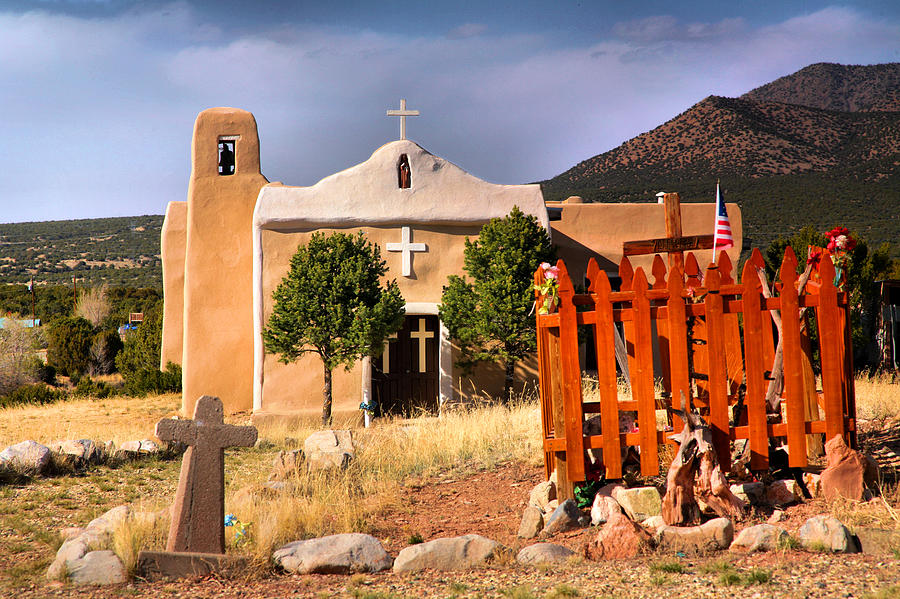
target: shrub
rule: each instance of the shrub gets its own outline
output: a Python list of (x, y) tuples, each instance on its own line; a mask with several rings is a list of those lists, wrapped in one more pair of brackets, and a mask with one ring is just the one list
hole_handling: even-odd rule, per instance
[(143, 396), (152, 393), (176, 393), (181, 391), (182, 375), (181, 367), (169, 361), (165, 371), (143, 369), (130, 373), (125, 379), (124, 390), (128, 395)]
[(0, 407), (7, 407), (26, 404), (39, 404), (39, 405), (51, 403), (64, 399), (66, 394), (61, 391), (54, 389), (44, 384), (38, 384), (22, 385), (6, 395), (0, 396)]
[(123, 348), (115, 358), (115, 363), (124, 380), (124, 389), (127, 394), (141, 396), (150, 393), (160, 393), (179, 392), (181, 388), (181, 367), (170, 362), (166, 366), (165, 372), (159, 370), (162, 322), (162, 309), (158, 306), (153, 311), (145, 315), (144, 321), (139, 325), (137, 331), (127, 337)]
[(34, 329), (21, 326), (13, 319), (8, 319), (5, 327), (0, 332), (0, 394), (8, 393), (24, 384), (34, 382), (37, 378), (37, 371), (40, 361), (34, 352), (39, 341), (37, 333)]
[(107, 374), (114, 372), (115, 368), (115, 359), (117, 355), (123, 348), (123, 343), (118, 333), (112, 330), (104, 330), (94, 335), (90, 350), (89, 372), (94, 375)]
[(94, 397), (100, 399), (112, 396), (116, 394), (116, 389), (105, 382), (92, 380), (88, 375), (79, 379), (73, 394), (79, 397)]
[(93, 327), (89, 321), (79, 317), (63, 317), (55, 320), (51, 323), (47, 334), (48, 338), (48, 363), (55, 367), (58, 372), (68, 376), (78, 378), (87, 371), (90, 359), (90, 350), (94, 334)]

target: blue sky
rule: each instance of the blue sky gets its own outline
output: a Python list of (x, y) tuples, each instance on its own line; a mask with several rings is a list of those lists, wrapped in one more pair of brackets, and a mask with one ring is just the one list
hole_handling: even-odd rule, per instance
[(773, 1), (632, 2), (458, 1), (249, 2), (245, 0), (150, 2), (119, 0), (0, 0), (0, 158), (1, 222), (162, 214), (168, 201), (186, 199), (192, 125), (198, 112), (212, 106), (234, 106), (254, 112), (259, 126), (263, 173), (272, 181), (304, 186), (366, 159), (377, 147), (398, 137), (398, 122), (384, 114), (403, 98), (423, 115), (408, 120), (408, 138), (480, 177), (497, 183), (523, 183), (551, 177), (671, 118), (710, 94), (735, 96), (815, 62), (869, 64), (900, 61), (900, 2), (879, 0), (840, 3)]

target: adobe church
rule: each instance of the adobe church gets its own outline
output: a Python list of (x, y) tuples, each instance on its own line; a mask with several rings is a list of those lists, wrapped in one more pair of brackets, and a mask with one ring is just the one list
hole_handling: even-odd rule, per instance
[[(212, 108), (198, 114), (192, 139), (192, 170), (186, 202), (171, 202), (167, 208), (161, 239), (165, 299), (161, 363), (174, 362), (183, 366), (183, 414), (192, 414), (195, 401), (202, 395), (219, 396), (228, 412), (252, 412), (254, 419), (321, 414), (323, 375), (317, 355), (307, 355), (286, 366), (264, 350), (261, 335), (272, 309), (272, 292), (288, 271), (291, 256), (315, 232), (364, 232), (369, 241), (378, 245), (388, 268), (387, 279), (395, 279), (407, 304), (403, 328), (385, 343), (383, 354), (333, 372), (334, 415), (356, 413), (363, 398), (373, 398), (387, 411), (414, 412), (420, 409), (436, 412), (444, 403), (500, 394), (503, 387), (503, 368), (485, 365), (466, 375), (456, 367), (457, 351), (437, 315), (443, 286), (451, 273), (463, 276), (464, 239), (475, 238), (490, 219), (507, 215), (515, 205), (546, 228), (575, 281), (582, 280), (590, 256), (613, 276), (622, 257), (622, 241), (665, 237), (665, 207), (660, 204), (583, 204), (573, 200), (547, 207), (539, 185), (501, 185), (484, 182), (405, 138), (405, 117), (416, 114), (401, 103), (401, 111), (389, 111), (401, 117), (401, 138), (377, 148), (368, 160), (303, 188), (268, 182), (261, 172), (256, 121), (251, 113), (233, 108)], [(714, 204), (686, 204), (681, 207), (683, 234), (690, 235), (712, 233)], [(740, 209), (734, 204), (726, 205), (736, 245), (728, 254), (736, 264), (742, 241)], [(533, 364), (525, 363), (516, 371), (519, 385), (536, 379)], [(633, 258), (634, 265), (649, 269), (652, 255)], [(708, 250), (697, 256), (702, 265), (709, 260)]]

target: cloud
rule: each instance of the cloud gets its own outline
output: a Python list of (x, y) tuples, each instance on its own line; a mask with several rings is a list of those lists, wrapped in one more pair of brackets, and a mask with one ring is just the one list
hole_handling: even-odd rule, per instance
[(449, 31), (447, 35), (447, 39), (462, 39), (480, 36), (487, 31), (488, 27), (486, 24), (480, 23), (466, 23), (455, 28)]
[(541, 33), (482, 35), (485, 25), (469, 24), (456, 28), (454, 35), (414, 36), (345, 28), (290, 24), (242, 29), (210, 19), (183, 2), (144, 10), (130, 10), (116, 16), (84, 18), (35, 11), (19, 14), (0, 11), (0, 112), (6, 116), (0, 151), (5, 160), (0, 192), (7, 199), (3, 221), (162, 213), (168, 201), (185, 199), (192, 125), (198, 112), (212, 106), (234, 106), (253, 111), (260, 126), (262, 170), (272, 180), (303, 186), (366, 159), (373, 150), (397, 136), (397, 123), (384, 115), (402, 96), (423, 115), (408, 122), (409, 137), (481, 178), (500, 183), (522, 183), (549, 177), (664, 122), (710, 94), (735, 96), (816, 61), (864, 64), (896, 60), (900, 26), (889, 19), (875, 20), (846, 7), (825, 9), (759, 28), (736, 19), (690, 24), (668, 15), (616, 24), (613, 36), (590, 45), (555, 46)]

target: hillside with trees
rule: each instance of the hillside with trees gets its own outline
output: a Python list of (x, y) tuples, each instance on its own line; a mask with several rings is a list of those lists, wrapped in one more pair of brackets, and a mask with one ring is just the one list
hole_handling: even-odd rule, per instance
[(816, 64), (736, 98), (710, 96), (669, 121), (602, 154), (590, 158), (542, 184), (546, 200), (559, 200), (573, 194), (597, 202), (649, 201), (659, 191), (679, 191), (683, 201), (713, 201), (716, 179), (721, 179), (726, 200), (740, 204), (744, 215), (744, 232), (754, 246), (765, 247), (780, 236), (789, 235), (808, 225), (824, 230), (839, 223), (860, 233), (874, 246), (897, 239), (900, 226), (900, 62), (886, 65), (858, 66)]

